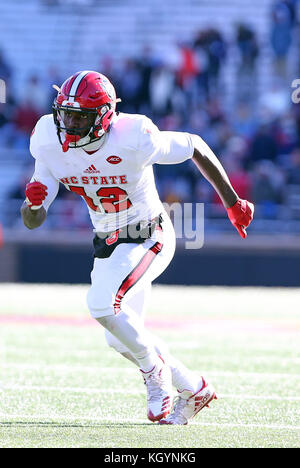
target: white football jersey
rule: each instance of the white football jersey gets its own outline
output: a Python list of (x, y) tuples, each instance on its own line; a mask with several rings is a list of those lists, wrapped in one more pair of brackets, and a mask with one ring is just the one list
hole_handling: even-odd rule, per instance
[(193, 156), (194, 149), (191, 134), (180, 132), (160, 131), (148, 117), (141, 115), (120, 113), (115, 115), (109, 132), (105, 137), (103, 145), (94, 154), (89, 154), (82, 148), (70, 148), (65, 154), (58, 139), (52, 114), (45, 115), (38, 121), (31, 137), (30, 148), (31, 153), (35, 160), (35, 170), (32, 180), (38, 180), (48, 187), (48, 195), (43, 205), (47, 211), (57, 194), (60, 182), (69, 190), (83, 197), (87, 204), (95, 232), (108, 232), (142, 220), (151, 220), (163, 211), (163, 206), (159, 198), (155, 184), (152, 165), (156, 163), (163, 164), (169, 164), (180, 163)]

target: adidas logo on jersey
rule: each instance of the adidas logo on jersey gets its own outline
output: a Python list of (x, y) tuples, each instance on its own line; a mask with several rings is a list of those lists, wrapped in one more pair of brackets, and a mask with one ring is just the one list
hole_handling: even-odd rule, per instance
[(97, 168), (93, 165), (90, 166), (90, 167), (85, 170), (84, 169), (84, 173), (92, 174), (95, 173), (100, 173), (100, 171), (96, 169)]

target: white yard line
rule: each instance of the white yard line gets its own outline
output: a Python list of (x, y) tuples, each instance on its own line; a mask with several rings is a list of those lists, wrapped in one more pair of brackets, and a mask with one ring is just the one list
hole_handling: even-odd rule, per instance
[[(36, 422), (37, 425), (41, 424), (45, 425), (60, 424), (63, 426), (68, 424), (67, 423), (75, 425), (81, 420), (83, 426), (89, 427), (89, 423), (107, 423), (107, 425), (114, 424), (132, 424), (133, 426), (136, 424), (146, 424), (153, 427), (159, 426), (151, 423), (146, 418), (138, 418), (132, 419), (124, 418), (96, 417), (91, 416), (87, 417), (71, 417), (68, 415), (63, 415), (55, 416), (48, 414), (33, 415), (21, 414), (17, 414), (5, 415), (0, 412), (0, 419), (1, 417), (0, 426), (4, 427), (9, 423), (15, 422), (17, 426), (20, 422), (24, 425), (28, 423)], [(230, 423), (200, 422), (192, 421), (191, 426), (193, 425), (224, 428), (241, 428), (250, 429), (255, 428), (281, 430), (289, 430), (296, 431), (300, 430), (300, 426), (290, 425), (264, 424), (256, 424)]]
[[(19, 392), (26, 391), (35, 391), (40, 392), (40, 391), (63, 392), (79, 393), (92, 394), (99, 394), (103, 393), (107, 394), (107, 389), (90, 388), (74, 387), (69, 387), (45, 386), (23, 385), (4, 385), (0, 387), (0, 391), (15, 391)], [(275, 395), (259, 395), (237, 394), (218, 394), (218, 398), (232, 399), (253, 400), (263, 400), (286, 401), (300, 401), (300, 397), (294, 397)], [(127, 389), (125, 393), (128, 395), (132, 395), (143, 394), (145, 393), (144, 389), (138, 390), (129, 390)], [(118, 389), (110, 389), (109, 392), (111, 394), (117, 394), (121, 393), (124, 394), (124, 390)]]
[[(83, 366), (59, 364), (53, 364), (49, 365), (44, 363), (33, 364), (33, 363), (28, 364), (16, 363), (7, 363), (0, 359), (0, 378), (1, 376), (1, 369), (12, 369), (48, 371), (56, 371), (64, 373), (67, 372), (89, 372), (99, 374), (102, 372), (115, 373), (137, 373), (137, 368), (133, 365), (130, 367), (116, 367), (94, 366)], [(299, 374), (285, 373), (266, 373), (262, 372), (218, 371), (210, 371), (202, 369), (203, 370), (194, 370), (194, 372), (208, 376), (225, 377), (256, 377), (264, 379), (265, 378), (294, 378), (298, 381), (300, 379)]]

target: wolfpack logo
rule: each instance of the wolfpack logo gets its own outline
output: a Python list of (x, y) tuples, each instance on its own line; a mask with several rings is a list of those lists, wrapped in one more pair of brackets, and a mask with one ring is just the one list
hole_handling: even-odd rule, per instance
[(105, 241), (108, 246), (109, 246), (115, 243), (115, 241), (116, 243), (119, 237), (119, 233), (123, 230), (121, 229), (119, 229), (117, 230), (110, 235)]
[(104, 75), (102, 75), (102, 79), (101, 86), (104, 91), (110, 98), (112, 101), (114, 94), (114, 90), (112, 85), (109, 81)]
[(88, 169), (84, 170), (84, 173), (92, 174), (93, 173), (100, 173), (100, 171), (96, 169), (97, 168), (93, 165), (91, 165)]
[(111, 156), (110, 156), (106, 159), (107, 161), (108, 162), (112, 164), (117, 164), (121, 162), (122, 160), (119, 156), (113, 155)]

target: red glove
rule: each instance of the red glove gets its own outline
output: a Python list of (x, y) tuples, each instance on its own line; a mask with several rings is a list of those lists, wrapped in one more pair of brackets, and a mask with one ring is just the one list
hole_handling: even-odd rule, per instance
[(227, 209), (228, 216), (231, 222), (236, 228), (243, 239), (247, 237), (246, 229), (252, 221), (254, 213), (254, 205), (246, 200), (239, 199), (232, 207)]
[(26, 185), (25, 196), (26, 194), (26, 200), (25, 200), (30, 209), (35, 210), (39, 209), (42, 206), (43, 202), (48, 194), (47, 191), (47, 187), (41, 183), (37, 181), (36, 181)]

